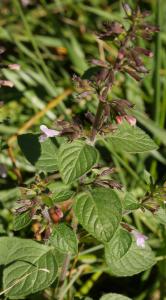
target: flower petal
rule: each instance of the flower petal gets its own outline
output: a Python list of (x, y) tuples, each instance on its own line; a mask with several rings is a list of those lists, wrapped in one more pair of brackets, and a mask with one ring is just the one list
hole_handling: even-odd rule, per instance
[(44, 134), (42, 135), (40, 135), (39, 140), (40, 142), (44, 142), (48, 137)]
[(59, 131), (53, 130), (54, 129), (49, 129), (47, 126), (43, 125), (41, 125), (40, 128), (43, 133), (48, 137), (52, 137), (57, 136), (59, 135)]

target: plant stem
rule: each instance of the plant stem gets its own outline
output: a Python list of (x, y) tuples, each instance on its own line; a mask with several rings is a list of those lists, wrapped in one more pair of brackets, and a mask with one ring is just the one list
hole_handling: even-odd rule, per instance
[(63, 300), (64, 298), (64, 297), (73, 284), (79, 277), (83, 271), (87, 268), (87, 265), (83, 265), (81, 266), (80, 266), (75, 276), (73, 276), (72, 280), (71, 280), (67, 286), (67, 287), (62, 289), (59, 295), (58, 300)]
[(103, 106), (104, 108), (103, 102), (99, 101), (96, 114), (92, 129), (91, 140), (94, 141), (96, 135), (100, 125), (103, 112)]
[(64, 286), (65, 279), (67, 271), (69, 266), (71, 255), (69, 254), (68, 253), (65, 257), (62, 267), (58, 282), (56, 290), (58, 290), (58, 299), (60, 299), (58, 300), (63, 299), (61, 295), (63, 294)]
[[(129, 29), (126, 36), (121, 44), (121, 46), (119, 50), (113, 66), (110, 74), (110, 76), (112, 72), (111, 80), (112, 78), (111, 82), (110, 82), (105, 79), (103, 80), (107, 82), (106, 84), (105, 82), (105, 86), (107, 86), (104, 96), (104, 98), (102, 101), (100, 100), (99, 101), (95, 118), (92, 129), (91, 137), (91, 141), (94, 141), (99, 128), (100, 128), (105, 102), (107, 102), (107, 97), (108, 93), (112, 87), (114, 83), (115, 74), (119, 71), (120, 71), (123, 60), (119, 59), (119, 53), (127, 47), (128, 42), (130, 39), (135, 30), (135, 22), (133, 22), (133, 23)], [(99, 98), (100, 99), (100, 95)]]

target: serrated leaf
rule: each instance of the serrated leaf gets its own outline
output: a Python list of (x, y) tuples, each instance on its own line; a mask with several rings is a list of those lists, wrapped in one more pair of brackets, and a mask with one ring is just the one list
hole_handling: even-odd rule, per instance
[(72, 229), (68, 226), (62, 223), (55, 226), (51, 235), (50, 240), (51, 244), (58, 250), (64, 253), (71, 253), (72, 255), (76, 255), (78, 251), (78, 244), (76, 235)]
[(112, 237), (118, 227), (121, 220), (122, 214), (122, 209), (120, 200), (114, 190), (103, 188), (97, 188), (89, 191), (78, 194), (74, 206), (74, 210), (80, 224), (90, 233), (98, 240), (104, 242), (108, 242)]
[(40, 244), (31, 240), (9, 237), (0, 238), (0, 253), (4, 259), (2, 263), (8, 266), (4, 269), (3, 278), (3, 290), (9, 289), (6, 292), (7, 297), (13, 299), (18, 299), (30, 294), (35, 293), (48, 287), (55, 280), (57, 273), (57, 266), (54, 255), (52, 254), (52, 250), (48, 247)]
[(124, 124), (119, 125), (117, 130), (111, 134), (107, 137), (107, 141), (111, 146), (113, 150), (118, 152), (121, 151), (132, 153), (140, 153), (149, 151), (154, 150), (158, 148), (154, 141), (142, 130), (140, 128), (131, 126), (125, 122), (122, 123)]
[(110, 294), (106, 294), (101, 297), (100, 300), (131, 300), (131, 298), (126, 297), (126, 296), (114, 293), (108, 293)]
[(110, 242), (109, 247), (112, 257), (116, 258), (114, 259), (119, 259), (123, 257), (126, 254), (130, 247), (132, 243), (132, 238), (131, 236), (126, 230), (119, 228), (114, 235)]
[(129, 193), (126, 193), (123, 203), (123, 208), (126, 210), (135, 210), (139, 208), (140, 206), (140, 205), (136, 199), (133, 194), (128, 192)]
[(97, 152), (95, 148), (87, 144), (83, 141), (79, 140), (77, 140), (70, 143), (66, 143), (60, 146), (58, 158), (59, 164), (59, 170), (63, 180), (66, 184), (72, 182), (80, 177), (90, 170), (96, 162), (97, 160)]
[(57, 192), (54, 192), (51, 196), (51, 200), (52, 198), (53, 203), (62, 202), (67, 200), (71, 198), (74, 192), (70, 190), (61, 188), (60, 188), (55, 191)]
[(55, 139), (51, 138), (50, 138), (45, 141), (41, 143), (39, 141), (39, 136), (37, 135), (32, 134), (28, 133), (29, 134), (25, 134), (18, 136), (18, 143), (21, 149), (27, 160), (39, 170), (49, 172), (56, 171), (57, 169), (57, 154), (58, 148), (55, 142)]
[(13, 228), (16, 232), (17, 231), (23, 228), (24, 228), (30, 224), (32, 220), (31, 216), (29, 211), (25, 212), (21, 214), (17, 215), (14, 217)]
[(160, 207), (155, 214), (155, 216), (160, 223), (164, 225), (166, 225), (166, 209), (165, 209), (161, 207)]
[(150, 247), (146, 244), (145, 248), (142, 248), (137, 246), (135, 241), (132, 242), (131, 246), (127, 252), (123, 257), (119, 259), (119, 255), (116, 259), (114, 254), (114, 257), (112, 254), (111, 240), (105, 247), (105, 255), (107, 264), (110, 268), (110, 270), (114, 275), (119, 276), (131, 276), (139, 273), (148, 269), (152, 267), (156, 262), (154, 255)]

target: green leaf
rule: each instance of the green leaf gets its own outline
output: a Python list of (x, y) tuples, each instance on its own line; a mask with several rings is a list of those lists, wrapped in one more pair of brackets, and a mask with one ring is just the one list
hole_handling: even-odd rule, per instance
[(122, 209), (120, 200), (114, 190), (103, 188), (97, 188), (89, 191), (78, 194), (74, 206), (74, 210), (80, 224), (90, 233), (98, 240), (104, 242), (108, 242), (112, 237), (118, 227), (121, 220), (122, 214)]
[(32, 219), (29, 211), (25, 212), (21, 214), (17, 215), (14, 217), (13, 228), (16, 232), (17, 231), (27, 226), (31, 223)]
[(113, 293), (108, 293), (110, 294), (106, 294), (99, 299), (102, 300), (130, 300), (132, 299), (125, 296), (119, 294)]
[(78, 244), (76, 235), (72, 229), (68, 226), (62, 223), (63, 224), (55, 225), (51, 236), (50, 239), (51, 244), (58, 250), (64, 253), (71, 253), (72, 255), (76, 255), (78, 251)]
[(57, 152), (58, 148), (56, 144), (55, 139), (50, 139), (50, 138), (45, 141), (41, 143), (39, 141), (39, 136), (37, 135), (32, 134), (28, 133), (29, 134), (25, 134), (18, 136), (18, 143), (21, 149), (27, 160), (39, 170), (48, 172), (57, 171)]
[(144, 131), (137, 127), (130, 126), (127, 122), (123, 122), (123, 124), (119, 125), (117, 130), (113, 133), (108, 136), (107, 139), (108, 143), (110, 144), (113, 149), (113, 151), (117, 151), (117, 152), (121, 151), (133, 153), (140, 153), (149, 151), (154, 150), (158, 148), (156, 144), (154, 142)]
[(133, 239), (133, 241), (129, 249), (125, 255), (121, 258), (120, 259), (118, 254), (116, 258), (115, 259), (115, 254), (113, 257), (112, 253), (112, 249), (111, 240), (105, 247), (105, 255), (107, 264), (110, 268), (110, 270), (114, 275), (119, 276), (131, 276), (139, 273), (148, 269), (152, 267), (156, 262), (154, 255), (150, 247), (146, 244), (145, 248), (141, 248), (137, 246), (135, 241)]
[(52, 198), (53, 203), (62, 202), (67, 200), (71, 198), (74, 192), (70, 190), (61, 188), (60, 188), (55, 191), (57, 192), (54, 192), (51, 196), (51, 200)]
[(82, 79), (89, 80), (91, 79), (103, 70), (105, 68), (98, 66), (94, 66), (96, 67), (91, 67), (85, 71), (82, 77)]
[(155, 212), (155, 216), (160, 223), (164, 225), (166, 225), (166, 209), (165, 209), (161, 207), (160, 207), (156, 213)]
[(58, 161), (59, 159), (59, 170), (63, 180), (66, 184), (72, 182), (80, 177), (90, 170), (96, 162), (97, 160), (97, 152), (95, 148), (87, 144), (83, 141), (79, 140), (76, 140), (75, 142), (62, 144), (59, 150)]
[(67, 185), (65, 184), (61, 181), (51, 181), (47, 186), (50, 191), (51, 191), (50, 195), (49, 195), (52, 201), (52, 203), (62, 202), (65, 201), (69, 199), (73, 196), (74, 193), (75, 192), (71, 190), (71, 185)]
[(57, 264), (51, 248), (40, 244), (31, 240), (9, 237), (0, 238), (0, 256), (3, 255), (0, 262), (6, 265), (3, 275), (3, 288), (6, 292), (7, 297), (13, 299), (18, 299), (30, 294), (35, 293), (46, 288), (50, 286), (55, 279), (57, 274)]
[(140, 205), (136, 199), (135, 198), (133, 194), (128, 192), (129, 193), (126, 193), (123, 203), (123, 208), (126, 210), (135, 210), (139, 208), (140, 206)]
[(121, 229), (118, 229), (109, 243), (109, 249), (113, 258), (118, 259), (122, 258), (127, 252), (129, 249), (132, 243), (132, 238), (130, 234), (125, 230), (120, 228)]

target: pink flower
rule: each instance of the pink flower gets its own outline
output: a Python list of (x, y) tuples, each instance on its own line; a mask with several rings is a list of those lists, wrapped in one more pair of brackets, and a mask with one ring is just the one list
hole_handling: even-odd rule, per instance
[(18, 64), (10, 64), (8, 65), (9, 69), (14, 70), (20, 70), (20, 65)]
[(29, 0), (21, 0), (22, 5), (25, 7), (29, 5), (31, 1)]
[(132, 116), (127, 115), (123, 115), (123, 116), (118, 115), (117, 117), (116, 115), (116, 121), (119, 125), (120, 124), (125, 120), (132, 126), (135, 126), (136, 124), (136, 118)]
[(119, 125), (120, 124), (123, 122), (124, 118), (123, 116), (118, 116), (120, 115), (116, 116), (116, 121)]
[(4, 86), (11, 87), (11, 89), (14, 85), (14, 83), (12, 81), (8, 80), (0, 80), (0, 86)]
[(145, 241), (148, 239), (147, 236), (146, 236), (139, 232), (135, 230), (132, 230), (131, 232), (134, 236), (135, 237), (137, 246), (143, 248), (145, 247)]
[(136, 118), (135, 117), (126, 115), (125, 118), (128, 123), (132, 126), (135, 126), (136, 124)]
[(39, 138), (40, 143), (41, 142), (44, 142), (47, 138), (52, 137), (58, 136), (60, 133), (61, 132), (51, 129), (49, 129), (46, 125), (42, 125), (41, 124), (40, 129), (43, 133)]
[(55, 211), (56, 215), (60, 218), (59, 219), (63, 218), (63, 213), (60, 207), (59, 209), (58, 206)]

